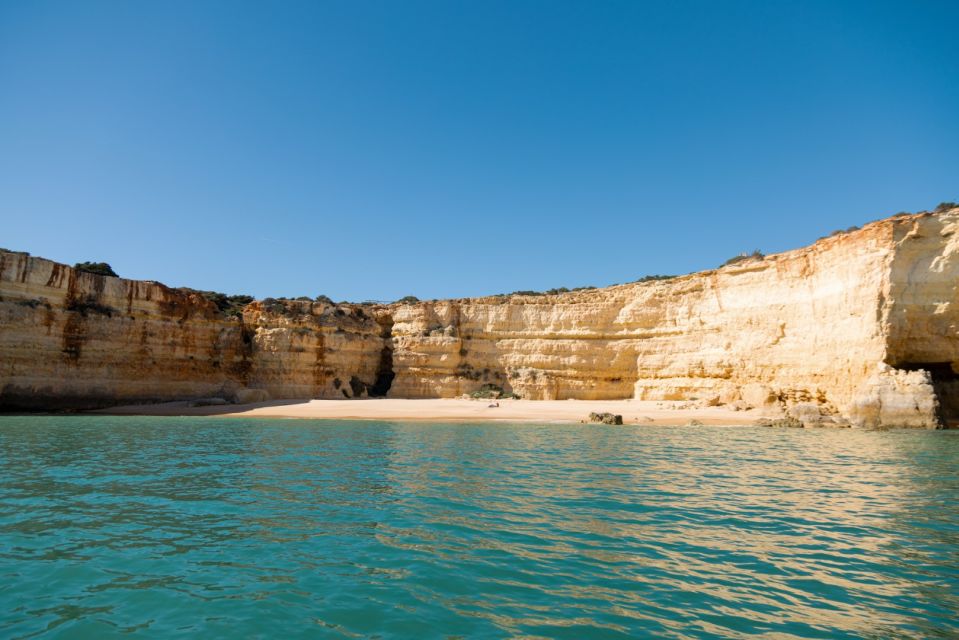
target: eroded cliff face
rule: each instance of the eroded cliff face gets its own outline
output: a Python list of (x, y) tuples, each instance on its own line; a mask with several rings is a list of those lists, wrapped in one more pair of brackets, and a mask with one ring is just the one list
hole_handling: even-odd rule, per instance
[(448, 301), (395, 310), (396, 393), (413, 397), (453, 395), (472, 389), (476, 382), (501, 382), (521, 396), (534, 399), (625, 398), (702, 401), (714, 404), (738, 403), (744, 406), (818, 404), (826, 415), (838, 414), (849, 404), (860, 382), (883, 362), (885, 339), (878, 321), (883, 302), (881, 285), (890, 255), (890, 225), (879, 225), (858, 233), (823, 240), (812, 247), (675, 279), (556, 296)]
[(864, 229), (823, 239), (810, 247), (677, 278), (560, 295), (443, 301), (394, 309), (395, 394), (405, 397), (453, 396), (489, 382), (532, 399), (614, 399), (688, 400), (701, 403), (779, 409), (809, 425), (850, 424), (857, 426), (938, 426), (942, 417), (959, 416), (955, 370), (959, 370), (957, 224), (959, 211), (896, 217), (867, 225)]
[(368, 309), (358, 306), (291, 301), (267, 303), (255, 302), (245, 308), (242, 317), (225, 318), (213, 304), (195, 292), (172, 289), (161, 284), (82, 273), (64, 265), (18, 253), (0, 252), (0, 409), (40, 409), (105, 406), (121, 403), (186, 399), (215, 396), (242, 399), (362, 396), (376, 384), (383, 342), (381, 325)]
[(781, 411), (807, 424), (934, 427), (959, 414), (959, 258), (959, 208), (948, 212), (895, 217), (822, 240), (809, 247), (673, 279), (551, 296), (506, 296), (391, 305), (339, 305), (294, 301), (253, 302), (239, 318), (225, 318), (204, 297), (157, 284), (83, 274), (47, 260), (0, 252), (0, 406), (9, 407), (85, 406), (220, 395), (241, 398), (361, 397), (369, 395), (416, 398), (457, 396), (490, 382), (529, 399), (666, 399)]

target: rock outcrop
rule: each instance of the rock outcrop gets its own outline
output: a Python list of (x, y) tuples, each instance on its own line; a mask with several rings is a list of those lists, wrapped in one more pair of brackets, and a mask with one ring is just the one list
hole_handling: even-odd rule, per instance
[(161, 284), (94, 275), (27, 254), (0, 252), (0, 409), (46, 409), (98, 407), (126, 403), (218, 397), (244, 402), (273, 398), (366, 396), (377, 384), (383, 342), (382, 312), (361, 306), (297, 301), (254, 302), (245, 308), (241, 317), (226, 317), (198, 292), (172, 289)]
[(552, 295), (518, 295), (386, 305), (355, 305), (300, 301), (258, 301), (246, 306), (241, 317), (227, 318), (199, 294), (144, 282), (81, 273), (63, 265), (18, 253), (0, 252), (0, 408), (49, 408), (219, 396), (233, 400), (381, 396), (418, 398), (458, 396), (491, 384), (528, 399), (616, 399), (679, 400), (740, 408), (761, 407), (808, 426), (935, 427), (959, 415), (959, 208), (947, 211), (897, 216), (821, 240), (808, 247), (675, 278)]

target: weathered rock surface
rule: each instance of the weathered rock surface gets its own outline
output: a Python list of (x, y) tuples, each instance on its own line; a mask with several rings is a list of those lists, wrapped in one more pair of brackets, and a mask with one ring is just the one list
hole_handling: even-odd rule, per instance
[(601, 413), (593, 412), (589, 414), (589, 422), (594, 423), (598, 423), (610, 425), (623, 425), (623, 417), (622, 415), (605, 412)]
[(679, 278), (552, 296), (471, 299), (403, 306), (394, 310), (395, 391), (399, 396), (430, 397), (460, 394), (483, 382), (495, 382), (525, 398), (696, 400), (704, 403), (799, 411), (810, 426), (938, 426), (940, 414), (957, 415), (955, 372), (959, 365), (959, 242), (955, 235), (959, 209), (941, 213), (900, 216), (873, 223), (858, 231), (829, 237), (805, 248)]
[(255, 302), (246, 307), (242, 318), (224, 318), (213, 304), (195, 292), (172, 289), (161, 284), (94, 275), (25, 254), (0, 252), (0, 409), (42, 409), (99, 407), (113, 404), (222, 397), (241, 403), (271, 398), (365, 396), (376, 385), (384, 343), (381, 322), (360, 306), (289, 301), (269, 304)]
[(218, 396), (241, 402), (271, 398), (383, 395), (414, 398), (459, 396), (491, 383), (528, 399), (616, 399), (679, 400), (738, 408), (757, 407), (804, 426), (933, 427), (959, 414), (959, 208), (944, 212), (897, 216), (821, 240), (808, 247), (677, 278), (554, 295), (507, 296), (387, 305), (334, 305), (327, 302), (267, 301), (250, 303), (239, 318), (225, 318), (201, 296), (151, 283), (85, 274), (47, 260), (0, 251), (0, 407), (47, 408)]

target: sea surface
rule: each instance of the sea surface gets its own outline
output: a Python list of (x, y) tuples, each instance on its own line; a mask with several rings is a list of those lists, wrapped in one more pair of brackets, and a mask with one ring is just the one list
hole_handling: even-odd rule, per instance
[(0, 638), (387, 638), (953, 638), (959, 638), (959, 432), (788, 430), (754, 428), (409, 423), (244, 419), (64, 416), (0, 417)]

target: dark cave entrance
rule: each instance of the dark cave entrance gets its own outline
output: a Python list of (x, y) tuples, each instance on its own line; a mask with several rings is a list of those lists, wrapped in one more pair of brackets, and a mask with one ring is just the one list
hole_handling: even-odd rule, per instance
[(929, 372), (935, 393), (939, 403), (939, 416), (944, 427), (952, 427), (959, 426), (959, 375), (953, 369), (951, 362), (909, 362), (898, 364), (896, 368), (909, 371), (923, 370)]
[(387, 315), (376, 319), (381, 328), (381, 336), (383, 340), (383, 346), (381, 350), (374, 383), (367, 388), (368, 397), (384, 397), (388, 394), (395, 376), (393, 368), (393, 350), (392, 333), (394, 322), (392, 316)]

